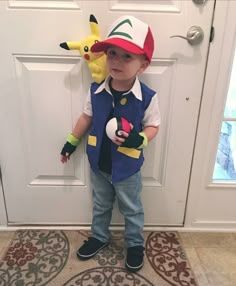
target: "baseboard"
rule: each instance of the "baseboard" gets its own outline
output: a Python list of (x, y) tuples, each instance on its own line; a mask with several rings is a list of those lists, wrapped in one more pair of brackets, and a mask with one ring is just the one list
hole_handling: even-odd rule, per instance
[(189, 225), (185, 225), (184, 229), (188, 229), (197, 230), (218, 231), (222, 231), (227, 232), (225, 231), (232, 232), (236, 232), (236, 221), (206, 221), (196, 220)]
[[(148, 226), (144, 227), (144, 231), (167, 231), (190, 232), (236, 232), (236, 222), (221, 222), (199, 221), (194, 223), (190, 226)], [(32, 229), (33, 230), (41, 229), (50, 230), (90, 230), (90, 225), (73, 226), (75, 225), (36, 225), (38, 226), (32, 225), (18, 225), (4, 226), (0, 226), (0, 231), (13, 231), (26, 229), (28, 230)], [(120, 225), (118, 226), (111, 226), (110, 230), (124, 230), (124, 226)]]

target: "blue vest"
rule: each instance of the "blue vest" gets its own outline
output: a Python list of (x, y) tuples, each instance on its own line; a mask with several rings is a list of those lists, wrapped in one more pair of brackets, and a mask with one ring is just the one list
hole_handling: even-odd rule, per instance
[[(87, 150), (88, 159), (90, 163), (92, 170), (96, 173), (99, 169), (98, 165), (103, 135), (108, 117), (113, 110), (113, 117), (123, 117), (133, 124), (135, 130), (139, 132), (142, 131), (142, 120), (143, 120), (145, 111), (149, 105), (153, 96), (155, 95), (155, 92), (149, 88), (144, 84), (140, 82), (142, 94), (142, 101), (136, 98), (132, 92), (122, 96), (122, 100), (114, 107), (113, 98), (104, 88), (102, 92), (96, 94), (94, 93), (100, 85), (96, 83), (92, 83), (91, 88), (91, 100), (93, 116), (91, 129), (88, 137)], [(112, 184), (123, 180), (131, 176), (140, 170), (144, 160), (142, 149), (138, 149), (122, 147), (112, 144), (111, 150), (112, 162)]]

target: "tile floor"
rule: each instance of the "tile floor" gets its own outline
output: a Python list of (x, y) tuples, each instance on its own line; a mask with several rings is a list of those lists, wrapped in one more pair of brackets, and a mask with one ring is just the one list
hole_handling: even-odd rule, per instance
[[(192, 268), (199, 286), (236, 286), (236, 233), (191, 232), (179, 232), (181, 242)], [(14, 234), (14, 232), (0, 232), (0, 256), (4, 253), (7, 248), (10, 241)]]
[(181, 232), (179, 233), (181, 241), (199, 286), (236, 286), (236, 233), (229, 233), (195, 232), (188, 233), (186, 232)]

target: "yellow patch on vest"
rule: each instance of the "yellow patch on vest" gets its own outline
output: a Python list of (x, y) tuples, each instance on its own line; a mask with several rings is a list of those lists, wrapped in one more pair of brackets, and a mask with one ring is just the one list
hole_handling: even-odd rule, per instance
[(88, 138), (88, 145), (95, 146), (97, 145), (97, 137), (95, 136), (89, 135)]
[(141, 151), (133, 148), (121, 147), (119, 146), (117, 150), (117, 151), (126, 155), (130, 157), (138, 159), (140, 157)]

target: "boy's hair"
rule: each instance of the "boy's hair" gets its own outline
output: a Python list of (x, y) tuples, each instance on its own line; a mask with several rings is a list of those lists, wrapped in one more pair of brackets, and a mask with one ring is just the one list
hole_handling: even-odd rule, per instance
[(147, 24), (132, 16), (128, 16), (123, 16), (117, 19), (111, 26), (108, 32), (106, 39), (100, 42), (95, 43), (91, 48), (91, 52), (99, 52), (103, 51), (106, 52), (110, 45), (113, 45), (121, 48), (129, 52), (136, 54), (144, 54), (147, 58), (150, 63), (152, 58), (154, 47), (154, 41), (152, 33), (150, 28)]

